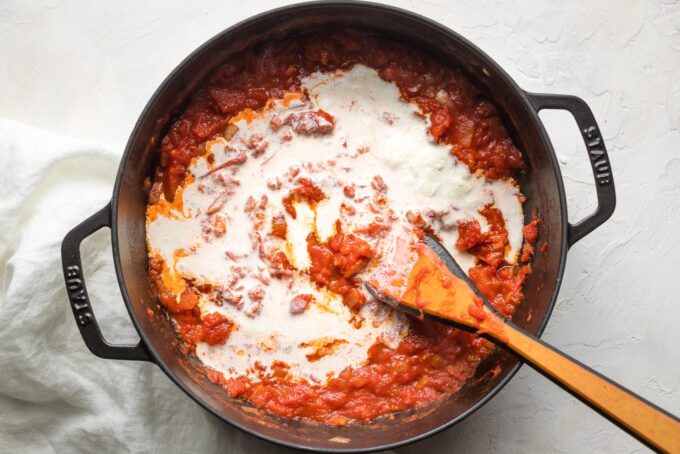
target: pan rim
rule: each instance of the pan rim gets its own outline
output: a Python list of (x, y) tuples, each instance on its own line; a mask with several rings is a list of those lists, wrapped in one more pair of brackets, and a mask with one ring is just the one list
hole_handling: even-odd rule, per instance
[(554, 289), (545, 314), (536, 332), (537, 337), (542, 334), (552, 314), (562, 281), (568, 248), (567, 243), (567, 230), (568, 226), (566, 198), (562, 176), (552, 144), (542, 122), (524, 90), (490, 57), (473, 43), (449, 28), (427, 17), (396, 7), (370, 2), (348, 0), (319, 2), (311, 1), (293, 4), (269, 10), (250, 17), (227, 28), (203, 43), (186, 57), (172, 70), (155, 91), (140, 114), (132, 130), (122, 156), (115, 183), (111, 201), (112, 217), (111, 234), (114, 265), (118, 282), (125, 305), (134, 326), (155, 364), (186, 394), (207, 411), (233, 427), (258, 438), (277, 445), (308, 451), (334, 453), (363, 453), (397, 448), (428, 438), (449, 428), (468, 417), (492, 399), (515, 375), (524, 363), (519, 360), (500, 382), (467, 410), (433, 429), (403, 440), (384, 444), (378, 441), (375, 446), (358, 448), (323, 448), (290, 442), (269, 436), (231, 420), (228, 416), (216, 411), (205, 401), (195, 394), (159, 359), (133, 310), (121, 263), (118, 233), (118, 207), (124, 172), (131, 154), (133, 143), (154, 104), (172, 81), (196, 58), (225, 36), (260, 20), (281, 14), (312, 9), (321, 10), (342, 7), (378, 11), (395, 16), (402, 16), (444, 33), (471, 50), (516, 93), (536, 125), (556, 179), (562, 228), (560, 254)]

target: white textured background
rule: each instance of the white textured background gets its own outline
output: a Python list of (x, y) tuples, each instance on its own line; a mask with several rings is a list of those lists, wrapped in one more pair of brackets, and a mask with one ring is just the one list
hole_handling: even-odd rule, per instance
[[(564, 283), (544, 339), (677, 415), (680, 411), (680, 147), (680, 4), (675, 1), (552, 1), (486, 2), (416, 0), (389, 2), (435, 19), (472, 40), (495, 59), (525, 90), (574, 94), (585, 99), (595, 112), (611, 155), (619, 205), (612, 219), (570, 250)], [(0, 0), (0, 115), (65, 135), (101, 142), (122, 151), (134, 123), (150, 95), (174, 66), (204, 41), (236, 21), (287, 2), (271, 1), (112, 2), (70, 1), (33, 2)], [(423, 443), (405, 448), (401, 452), (581, 452), (639, 452), (644, 447), (525, 366), (511, 383), (484, 408), (454, 428)], [(585, 151), (574, 122), (565, 112), (542, 114), (560, 159), (567, 188), (570, 219), (576, 221), (595, 207), (594, 187)], [(196, 424), (210, 425), (215, 448), (229, 451), (235, 433), (210, 416), (204, 417), (187, 396), (184, 411), (196, 414)], [(149, 384), (159, 383), (170, 393), (182, 394), (153, 365), (129, 364), (128, 368), (150, 368)], [(269, 451), (270, 445), (240, 436), (237, 445), (250, 451)], [(126, 318), (122, 303), (108, 311), (113, 321)], [(113, 340), (135, 338), (131, 325), (128, 332), (107, 333)], [(93, 367), (111, 368), (110, 362), (92, 357)], [(101, 265), (111, 284), (113, 271), (110, 264)], [(107, 297), (93, 292), (94, 301)], [(108, 320), (99, 320), (105, 331)]]

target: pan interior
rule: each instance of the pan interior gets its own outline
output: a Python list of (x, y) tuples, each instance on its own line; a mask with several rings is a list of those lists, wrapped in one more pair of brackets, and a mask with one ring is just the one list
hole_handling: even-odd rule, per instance
[(418, 46), (464, 71), (470, 79), (480, 87), (501, 113), (516, 145), (522, 151), (528, 171), (521, 181), (522, 191), (528, 198), (525, 208), (526, 222), (535, 208), (543, 219), (539, 241), (550, 243), (546, 254), (537, 254), (532, 263), (534, 272), (525, 284), (525, 300), (518, 308), (512, 320), (520, 327), (532, 333), (540, 333), (550, 314), (562, 273), (564, 251), (561, 188), (555, 168), (554, 153), (539, 121), (520, 90), (497, 65), (464, 39), (432, 21), (397, 9), (366, 3), (330, 3), (296, 5), (268, 12), (232, 27), (211, 40), (186, 59), (164, 82), (149, 102), (131, 136), (120, 168), (113, 199), (114, 221), (113, 231), (114, 253), (121, 288), (134, 323), (161, 368), (192, 397), (207, 409), (224, 420), (260, 437), (286, 445), (311, 450), (371, 450), (397, 446), (424, 437), (461, 419), (490, 398), (514, 374), (519, 362), (504, 350), (498, 350), (479, 366), (475, 376), (454, 396), (438, 404), (366, 423), (335, 427), (274, 417), (241, 401), (230, 399), (222, 388), (213, 384), (201, 372), (199, 360), (183, 351), (167, 318), (146, 316), (147, 308), (156, 309), (157, 302), (148, 280), (145, 234), (146, 197), (143, 190), (144, 179), (150, 174), (156, 162), (159, 141), (192, 92), (209, 72), (249, 46), (271, 39), (279, 39), (312, 29), (348, 26), (378, 31), (394, 39)]

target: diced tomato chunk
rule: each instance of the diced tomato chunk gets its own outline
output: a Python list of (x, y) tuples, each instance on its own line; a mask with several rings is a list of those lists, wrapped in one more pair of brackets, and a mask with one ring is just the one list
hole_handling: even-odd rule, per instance
[(459, 236), (456, 243), (457, 249), (464, 251), (468, 250), (480, 243), (482, 240), (482, 235), (480, 225), (476, 219), (471, 221), (463, 222), (458, 225), (458, 232)]
[(307, 178), (300, 178), (297, 180), (298, 186), (295, 188), (286, 196), (282, 200), (283, 205), (287, 212), (294, 218), (296, 218), (296, 211), (293, 205), (294, 202), (302, 200), (306, 200), (312, 202), (318, 202), (324, 199), (325, 195), (322, 190), (317, 187), (312, 181)]
[(538, 216), (536, 211), (532, 215), (532, 219), (529, 224), (523, 227), (523, 235), (526, 241), (533, 245), (537, 241), (538, 235), (538, 226), (541, 222), (541, 220)]
[(210, 98), (212, 99), (219, 108), (222, 113), (227, 114), (234, 114), (241, 110), (245, 107), (246, 95), (241, 92), (228, 90), (229, 89), (222, 89), (214, 88), (209, 91)]
[(202, 322), (202, 340), (211, 345), (223, 344), (229, 336), (233, 327), (233, 323), (221, 314), (219, 313), (211, 313), (203, 317)]
[(271, 231), (272, 229), (272, 235), (285, 240), (287, 233), (287, 224), (284, 216), (281, 214), (273, 217), (272, 220)]
[(443, 107), (435, 111), (430, 117), (431, 123), (430, 131), (435, 140), (439, 140), (440, 137), (444, 135), (451, 125), (451, 117), (447, 108)]

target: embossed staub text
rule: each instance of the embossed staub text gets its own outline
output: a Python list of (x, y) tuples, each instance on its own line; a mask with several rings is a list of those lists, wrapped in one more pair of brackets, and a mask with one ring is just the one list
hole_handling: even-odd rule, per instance
[(75, 265), (67, 266), (66, 273), (66, 283), (68, 295), (79, 325), (84, 326), (89, 324), (92, 320), (92, 314), (90, 310), (90, 305), (88, 300), (80, 267)]
[(594, 172), (596, 183), (602, 186), (609, 185), (611, 182), (611, 171), (609, 162), (598, 129), (593, 125), (582, 130)]

